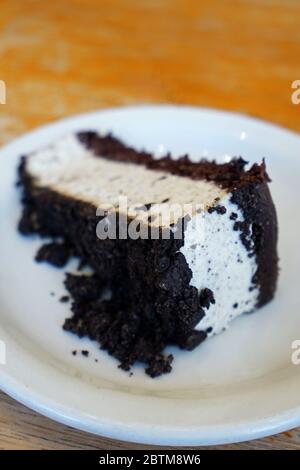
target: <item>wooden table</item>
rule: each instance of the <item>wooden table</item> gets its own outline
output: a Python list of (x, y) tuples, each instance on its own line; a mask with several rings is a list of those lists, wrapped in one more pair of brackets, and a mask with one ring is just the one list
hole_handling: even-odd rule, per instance
[[(293, 105), (291, 99), (291, 83), (300, 77), (300, 2), (293, 0), (115, 0), (62, 0), (55, 2), (41, 2), (37, 0), (2, 0), (0, 4), (0, 79), (5, 81), (7, 89), (6, 104), (0, 106), (0, 142), (4, 143), (32, 128), (67, 115), (112, 106), (151, 102), (183, 103), (234, 110), (269, 120), (295, 130), (300, 131), (300, 105)], [(7, 449), (127, 449), (148, 447), (112, 441), (88, 435), (57, 424), (28, 410), (4, 395), (0, 393), (0, 448)], [(300, 448), (300, 429), (288, 433), (258, 441), (224, 447), (238, 449), (261, 448)]]

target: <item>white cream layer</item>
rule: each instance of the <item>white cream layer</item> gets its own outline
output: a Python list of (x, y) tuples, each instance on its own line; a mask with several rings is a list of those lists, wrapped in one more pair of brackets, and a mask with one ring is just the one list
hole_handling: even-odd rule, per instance
[(256, 305), (258, 297), (258, 289), (252, 287), (252, 279), (257, 269), (257, 264), (254, 256), (250, 258), (246, 249), (240, 238), (240, 232), (233, 229), (235, 221), (229, 219), (232, 213), (237, 214), (237, 221), (243, 221), (244, 217), (238, 206), (230, 201), (230, 193), (218, 203), (226, 208), (225, 214), (203, 212), (198, 214), (189, 221), (185, 232), (184, 245), (180, 250), (183, 254), (192, 272), (192, 278), (190, 284), (198, 289), (200, 293), (203, 288), (210, 288), (215, 298), (215, 304), (211, 304), (205, 311), (205, 316), (195, 328), (201, 330), (213, 329), (208, 335), (219, 333), (228, 327), (229, 322), (243, 313), (253, 311)]

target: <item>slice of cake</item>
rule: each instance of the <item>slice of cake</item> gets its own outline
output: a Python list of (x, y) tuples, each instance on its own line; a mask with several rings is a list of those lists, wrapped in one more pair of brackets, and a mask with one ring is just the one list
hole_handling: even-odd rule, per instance
[(223, 164), (202, 160), (195, 163), (186, 156), (175, 160), (169, 155), (159, 159), (148, 153), (135, 151), (110, 135), (104, 137), (94, 132), (82, 132), (62, 138), (50, 146), (22, 158), (20, 170), (24, 209), (19, 228), (22, 233), (34, 233), (53, 238), (54, 242), (42, 247), (36, 258), (62, 266), (70, 255), (75, 255), (94, 270), (92, 276), (67, 274), (66, 286), (73, 299), (72, 318), (66, 320), (64, 328), (81, 336), (86, 335), (98, 341), (102, 347), (119, 360), (122, 368), (128, 370), (137, 360), (147, 364), (146, 372), (153, 377), (171, 370), (172, 355), (164, 355), (165, 346), (173, 344), (190, 351), (208, 337), (226, 329), (231, 320), (244, 313), (252, 312), (270, 301), (274, 295), (278, 273), (276, 212), (270, 195), (265, 164), (255, 164), (246, 172), (246, 162), (239, 158)]

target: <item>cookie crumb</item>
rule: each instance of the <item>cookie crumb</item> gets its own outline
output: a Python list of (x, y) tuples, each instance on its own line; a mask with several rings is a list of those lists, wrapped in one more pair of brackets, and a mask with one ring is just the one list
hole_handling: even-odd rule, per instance
[(52, 242), (43, 245), (40, 247), (34, 259), (38, 262), (46, 262), (56, 267), (64, 267), (68, 261), (71, 255), (71, 251), (70, 247), (67, 243), (63, 242), (63, 243)]

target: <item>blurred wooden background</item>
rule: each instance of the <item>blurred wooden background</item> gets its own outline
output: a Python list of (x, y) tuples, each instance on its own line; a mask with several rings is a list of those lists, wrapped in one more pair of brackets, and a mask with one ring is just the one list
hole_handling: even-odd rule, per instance
[[(296, 0), (69, 0), (46, 2), (34, 0), (0, 0), (0, 79), (5, 81), (7, 89), (6, 105), (0, 105), (0, 143), (4, 143), (32, 128), (67, 115), (112, 106), (143, 103), (179, 103), (213, 107), (237, 111), (272, 121), (296, 131), (300, 131), (300, 106), (293, 105), (291, 99), (291, 83), (300, 77), (300, 2)], [(72, 430), (39, 416), (0, 393), (0, 448), (44, 449), (63, 448), (125, 449), (146, 447), (103, 439)], [(229, 446), (223, 448), (300, 448), (300, 430), (254, 442)]]

